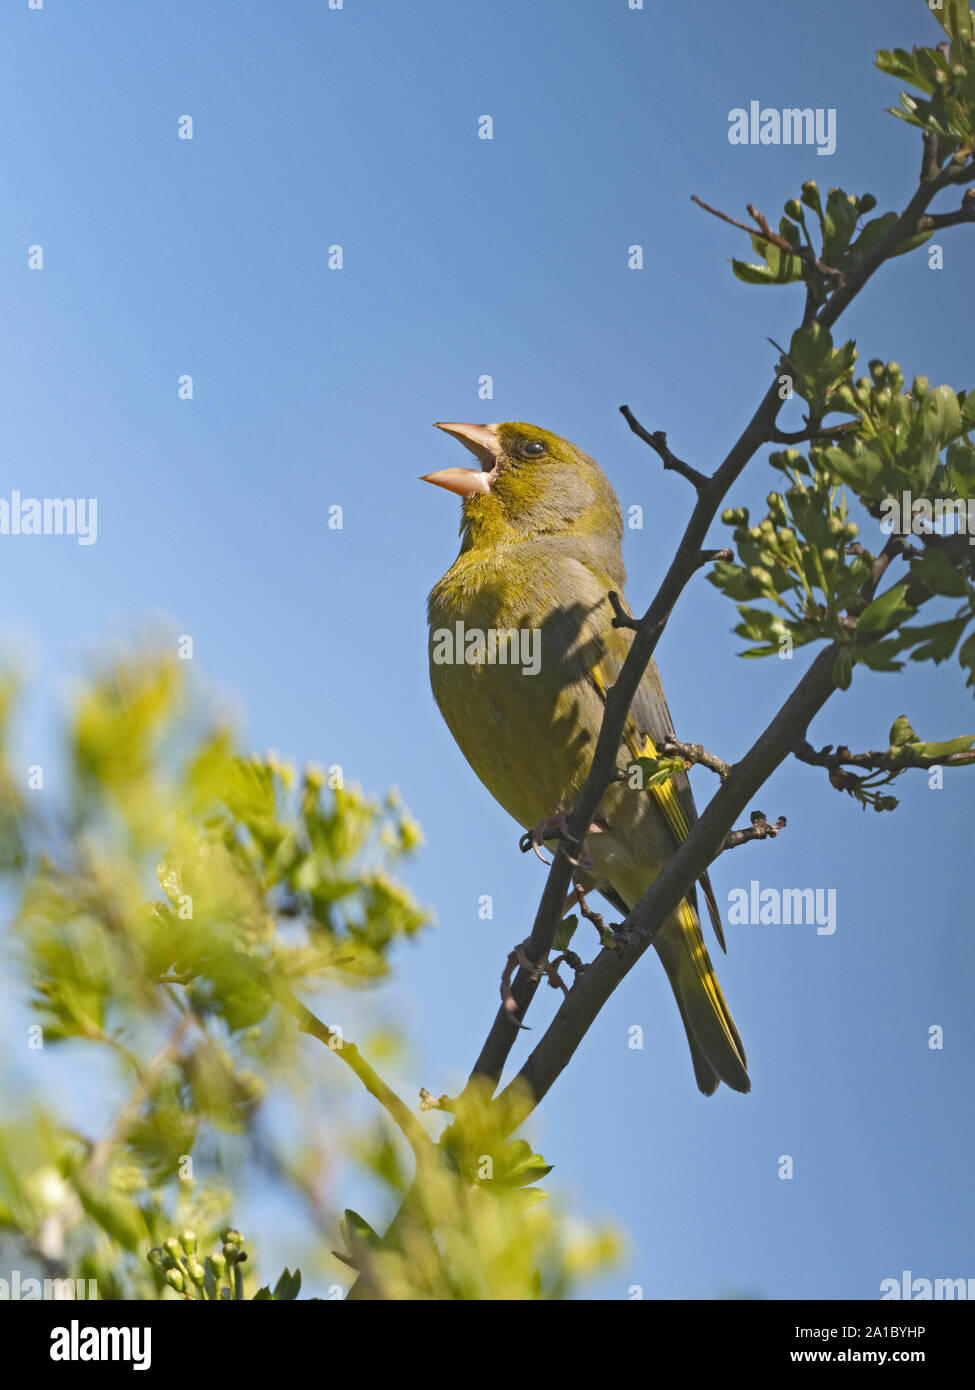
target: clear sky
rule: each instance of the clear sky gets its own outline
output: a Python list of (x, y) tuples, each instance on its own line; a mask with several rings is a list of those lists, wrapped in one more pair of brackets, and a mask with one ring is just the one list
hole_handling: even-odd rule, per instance
[[(8, 646), (32, 659), (37, 694), (26, 737), (44, 751), (65, 684), (110, 637), (145, 633), (160, 614), (194, 639), (199, 677), (241, 702), (245, 745), (330, 764), (375, 793), (395, 782), (425, 830), (426, 847), (408, 877), (440, 925), (402, 955), (389, 1003), (419, 1035), (404, 1093), (452, 1091), (467, 1073), (494, 1014), (503, 957), (528, 931), (544, 874), (455, 748), (429, 693), (424, 600), (455, 555), (458, 502), (416, 476), (468, 460), (433, 420), (529, 420), (570, 438), (602, 462), (624, 505), (644, 507), (644, 527), (625, 536), (631, 608), (646, 605), (690, 509), (689, 489), (629, 433), (617, 410), (624, 402), (698, 468), (711, 470), (755, 407), (800, 310), (800, 291), (744, 287), (726, 262), (750, 252), (745, 237), (694, 207), (692, 194), (741, 218), (752, 201), (774, 220), (805, 178), (877, 196), (881, 210), (904, 206), (920, 165), (917, 133), (883, 113), (898, 85), (871, 67), (874, 49), (939, 41), (923, 0), (831, 0), (777, 11), (762, 0), (628, 7), (626, 0), (347, 0), (339, 11), (318, 0), (45, 1), (7, 0), (0, 12), (0, 119), (3, 495), (98, 498), (97, 543), (79, 547), (71, 537), (0, 537), (0, 581)], [(613, 1216), (631, 1233), (627, 1263), (592, 1296), (710, 1297), (733, 1291), (780, 1297), (878, 1297), (884, 1277), (975, 1277), (972, 1250), (972, 773), (947, 773), (943, 790), (904, 780), (895, 814), (862, 812), (817, 770), (791, 763), (761, 792), (761, 809), (790, 821), (784, 836), (725, 855), (712, 870), (719, 903), (755, 878), (764, 886), (836, 889), (837, 928), (734, 927), (718, 971), (749, 1053), (752, 1095), (699, 1096), (664, 974), (648, 957), (617, 992), (527, 1132), (556, 1169), (546, 1183), (588, 1216)], [(683, 598), (657, 653), (679, 734), (733, 759), (747, 747), (809, 660), (742, 662), (729, 603), (699, 577)], [(970, 228), (944, 232), (944, 270), (929, 271), (924, 251), (887, 266), (840, 323), (861, 349), (958, 388), (975, 386), (971, 323), (975, 254)], [(813, 724), (813, 741), (877, 748), (900, 713), (931, 739), (975, 730), (971, 695), (954, 663), (891, 677), (862, 671)], [(728, 112), (750, 103), (836, 109), (837, 149), (729, 145)], [(290, 1226), (257, 1196), (247, 1221), (272, 1262), (288, 1260)], [(757, 506), (775, 477), (760, 459), (730, 500)], [(558, 1002), (547, 989), (537, 998), (536, 1031)], [(630, 245), (644, 247), (644, 270), (627, 269)], [(29, 246), (43, 246), (44, 270), (28, 270)], [(494, 895), (494, 921), (477, 917), (483, 893)], [(180, 374), (193, 375), (193, 400), (177, 398)], [(176, 138), (181, 115), (193, 116), (193, 140)], [(644, 1028), (643, 1051), (626, 1046), (631, 1025)], [(930, 1026), (944, 1028), (944, 1050), (928, 1049)], [(493, 377), (493, 400), (477, 399), (481, 375)], [(493, 140), (478, 139), (480, 116), (493, 117)], [(794, 1178), (779, 1179), (780, 1155), (793, 1157)], [(343, 529), (326, 526), (332, 505), (343, 507)], [(714, 780), (696, 773), (699, 805)]]

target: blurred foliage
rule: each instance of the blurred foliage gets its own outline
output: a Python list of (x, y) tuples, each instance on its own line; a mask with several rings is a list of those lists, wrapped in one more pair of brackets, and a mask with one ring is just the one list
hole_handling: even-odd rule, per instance
[(617, 1261), (622, 1248), (618, 1234), (606, 1226), (593, 1227), (561, 1217), (536, 1183), (552, 1170), (525, 1140), (509, 1140), (514, 1115), (521, 1112), (516, 1088), (506, 1099), (491, 1100), (491, 1086), (472, 1085), (452, 1107), (454, 1120), (437, 1145), (420, 1163), (393, 1226), (382, 1241), (357, 1212), (347, 1212), (342, 1231), (346, 1248), (339, 1255), (362, 1275), (353, 1297), (394, 1299), (501, 1300), (559, 1299), (569, 1296), (578, 1280)]
[[(263, 1286), (228, 1219), (239, 1205), (238, 1188), (259, 1173), (285, 1188), (309, 1214), (306, 1247), (339, 1298), (354, 1278), (330, 1253), (341, 1228), (362, 1244), (327, 1196), (337, 1160), (357, 1165), (392, 1202), (415, 1180), (410, 1150), (384, 1110), (369, 1115), (350, 1075), (362, 1058), (336, 1022), (328, 1043), (300, 1043), (300, 1029), (275, 996), (314, 1003), (315, 992), (333, 1001), (388, 977), (395, 944), (418, 935), (430, 917), (395, 875), (420, 842), (420, 832), (393, 792), (380, 803), (345, 785), (339, 768), (296, 770), (275, 758), (242, 757), (226, 725), (208, 718), (183, 681), (184, 664), (162, 651), (124, 656), (78, 691), (66, 743), (62, 793), (27, 781), (9, 747), (17, 683), (0, 681), (0, 862), (17, 963), (37, 1024), (15, 1043), (36, 1067), (66, 1051), (110, 1117), (88, 1133), (71, 1121), (69, 1098), (32, 1087), (32, 1109), (6, 1102), (0, 1129), (0, 1248), (9, 1267), (24, 1262), (48, 1276), (97, 1280), (100, 1298), (295, 1298), (301, 1277), (287, 1270), (272, 1286)], [(523, 1297), (545, 1289), (557, 1296), (601, 1263), (611, 1241), (599, 1235), (564, 1237), (555, 1207), (526, 1223), (524, 1185), (540, 1168), (524, 1161), (524, 1141), (498, 1149), (498, 1171), (482, 1181), (458, 1155), (458, 1123), (444, 1148), (416, 1124), (429, 1155), (414, 1183), (425, 1221), (410, 1227), (411, 1264), (383, 1267), (382, 1282), (395, 1297)], [(383, 1064), (400, 1056), (404, 1039), (378, 1017), (362, 1041)], [(269, 1104), (289, 1116), (285, 1131), (263, 1118)], [(433, 1231), (454, 1251), (446, 1277)], [(307, 1137), (317, 1107), (318, 1136)]]

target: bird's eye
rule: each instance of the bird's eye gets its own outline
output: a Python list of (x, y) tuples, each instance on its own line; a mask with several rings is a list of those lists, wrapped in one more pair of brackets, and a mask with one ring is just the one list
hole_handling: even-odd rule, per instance
[(536, 457), (546, 453), (546, 447), (543, 441), (537, 440), (529, 440), (522, 445), (521, 453), (527, 457)]

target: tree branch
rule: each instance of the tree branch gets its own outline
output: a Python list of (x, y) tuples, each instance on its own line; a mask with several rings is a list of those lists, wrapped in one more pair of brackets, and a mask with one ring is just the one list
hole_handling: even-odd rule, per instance
[[(961, 180), (954, 179), (948, 169), (940, 170), (930, 177), (927, 149), (921, 180), (907, 206), (887, 232), (846, 274), (844, 285), (835, 291), (816, 314), (815, 321), (826, 327), (832, 326), (873, 274), (901, 245), (918, 231), (921, 220), (932, 199), (948, 185)], [(975, 165), (971, 177), (975, 178)]]
[(699, 879), (723, 847), (731, 826), (771, 774), (787, 757), (834, 690), (832, 670), (841, 645), (832, 644), (820, 652), (801, 681), (743, 759), (737, 763), (680, 846), (615, 935), (623, 950), (603, 950), (576, 980), (548, 1028), (515, 1078), (499, 1096), (499, 1103), (512, 1105), (511, 1128), (516, 1128), (538, 1104), (565, 1067), (607, 999), (634, 966), (695, 881)]
[(624, 416), (632, 431), (652, 448), (661, 458), (665, 470), (675, 471), (692, 483), (699, 494), (709, 481), (708, 477), (673, 455), (667, 444), (666, 434), (662, 431), (649, 432), (637, 421), (629, 407), (625, 405), (620, 407), (620, 413)]
[[(621, 409), (631, 428), (696, 487), (697, 500), (673, 561), (637, 630), (615, 685), (607, 693), (604, 715), (588, 775), (567, 824), (567, 838), (581, 844), (607, 787), (616, 775), (616, 759), (628, 710), (671, 612), (688, 581), (705, 560), (703, 541), (724, 497), (757, 450), (772, 437), (781, 402), (777, 381), (773, 381), (748, 424), (716, 472), (709, 479), (673, 456), (662, 439), (645, 430), (627, 409)], [(923, 178), (904, 211), (877, 245), (842, 277), (843, 281), (815, 316), (824, 327), (832, 325), (875, 272), (916, 229), (931, 199), (950, 183), (975, 178), (975, 163), (954, 173), (950, 164), (931, 178)], [(526, 949), (527, 958), (537, 963), (550, 951), (571, 882), (573, 867), (565, 842), (558, 843)], [(486, 1077), (497, 1082), (518, 1032), (510, 1011), (500, 1009), (470, 1077)], [(704, 857), (698, 871), (687, 875), (673, 907), (712, 860), (745, 803), (761, 787), (758, 781), (728, 817), (721, 830), (712, 832), (710, 858)], [(513, 981), (511, 994), (521, 1020), (539, 983), (521, 968)], [(832, 690), (832, 663), (841, 648), (833, 643), (814, 663), (809, 675), (827, 682), (816, 709)], [(712, 806), (727, 809), (738, 770), (734, 769), (689, 837), (697, 843), (703, 821), (713, 824)], [(678, 866), (687, 862), (687, 840), (681, 845), (657, 882), (671, 883)], [(607, 978), (604, 972), (587, 971), (574, 986), (573, 994), (584, 979), (592, 998)], [(874, 589), (893, 554), (884, 559), (874, 582)], [(769, 771), (791, 750), (787, 748), (770, 763)], [(759, 234), (766, 235), (759, 216), (751, 206), (748, 211), (760, 222)], [(756, 745), (751, 766), (760, 766)], [(828, 266), (820, 273), (837, 276)], [(795, 694), (809, 691), (802, 683)]]

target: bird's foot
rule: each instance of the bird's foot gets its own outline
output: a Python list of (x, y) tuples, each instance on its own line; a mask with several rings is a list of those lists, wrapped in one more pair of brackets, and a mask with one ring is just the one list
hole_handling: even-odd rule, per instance
[[(521, 837), (519, 844), (522, 852), (532, 851), (546, 864), (550, 863), (541, 852), (540, 847), (547, 839), (562, 839), (574, 844), (579, 844), (568, 831), (569, 812), (563, 810), (545, 818)], [(587, 843), (583, 841), (579, 846), (576, 859), (570, 856), (570, 862), (574, 867), (582, 869), (591, 869), (595, 864)], [(599, 833), (602, 827), (594, 823), (589, 826), (589, 833)]]
[[(510, 1015), (514, 1015), (518, 1006), (511, 988), (512, 977), (517, 966), (529, 972), (532, 979), (537, 982), (544, 974), (551, 988), (559, 988), (567, 994), (568, 990), (555, 965), (547, 960), (540, 963), (533, 962), (526, 952), (528, 941), (524, 941), (516, 946), (509, 954), (501, 980), (501, 995), (504, 1007)], [(517, 1027), (522, 1028), (528, 1027), (512, 1017)]]

